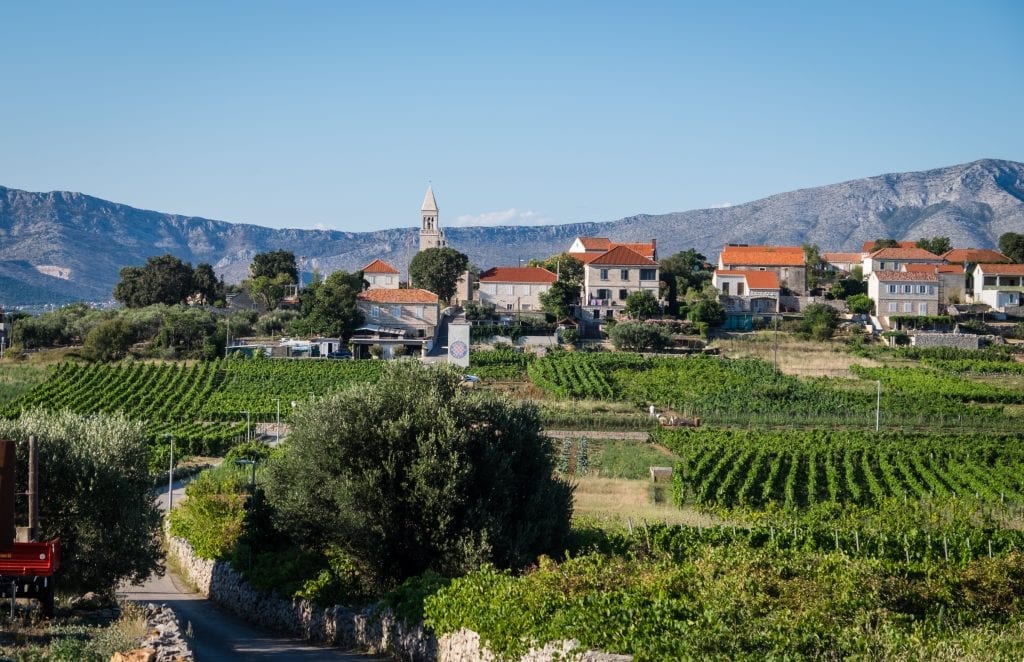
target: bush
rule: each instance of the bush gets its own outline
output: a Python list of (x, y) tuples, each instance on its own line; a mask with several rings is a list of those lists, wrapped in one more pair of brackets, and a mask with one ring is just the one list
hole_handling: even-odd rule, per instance
[(799, 333), (817, 340), (825, 340), (831, 338), (838, 324), (838, 312), (832, 307), (826, 304), (812, 304), (803, 309), (803, 317), (799, 324)]
[(425, 367), (413, 362), (397, 362), (386, 367), (381, 381), (340, 391), (297, 412), (292, 433), (281, 457), (267, 463), (266, 497), (278, 527), (306, 546), (335, 546), (351, 558), (371, 588), (390, 589), (404, 579), (431, 570), (447, 576), (459, 575), (486, 561), (514, 569), (533, 563), (539, 553), (561, 552), (571, 513), (571, 488), (554, 475), (551, 441), (540, 434), (539, 412), (533, 405), (512, 403), (489, 394), (459, 388), (460, 375), (456, 370)]
[(872, 299), (865, 294), (856, 294), (851, 296), (847, 300), (847, 304), (850, 312), (857, 314), (868, 314), (872, 312), (874, 308), (874, 303)]
[(667, 332), (658, 326), (637, 322), (621, 322), (609, 331), (609, 338), (617, 350), (640, 351), (661, 349), (670, 344), (671, 339)]
[(564, 343), (572, 345), (578, 343), (580, 339), (580, 335), (578, 330), (569, 328), (562, 331), (561, 338)]
[(709, 299), (704, 299), (697, 302), (690, 307), (688, 315), (688, 319), (692, 322), (699, 324), (704, 323), (710, 326), (719, 326), (725, 321), (726, 313), (724, 308), (717, 300)]
[(117, 361), (123, 359), (136, 338), (136, 332), (130, 323), (120, 318), (116, 318), (99, 323), (90, 330), (86, 336), (84, 343), (84, 355), (91, 360), (100, 362)]
[(208, 559), (226, 559), (233, 551), (244, 530), (245, 504), (248, 498), (246, 491), (247, 482), (242, 472), (235, 471), (232, 464), (223, 469), (203, 472), (186, 489), (187, 500), (170, 514), (171, 535), (186, 538), (200, 557)]
[(161, 553), (158, 538), (160, 515), (153, 501), (147, 465), (147, 442), (142, 424), (117, 415), (94, 414), (86, 416), (64, 412), (56, 414), (42, 411), (24, 413), (17, 421), (0, 421), (0, 437), (15, 439), (18, 445), (19, 469), (16, 489), (21, 493), (27, 490), (27, 439), (30, 433), (39, 437), (40, 493), (40, 533), (43, 540), (59, 535), (62, 542), (62, 563), (58, 581), (59, 590), (79, 592), (112, 590), (122, 581), (141, 582), (159, 567)]

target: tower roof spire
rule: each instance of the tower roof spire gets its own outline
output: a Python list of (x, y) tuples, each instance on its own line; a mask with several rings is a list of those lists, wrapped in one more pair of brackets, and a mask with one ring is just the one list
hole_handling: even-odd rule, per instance
[(432, 190), (432, 186), (428, 185), (421, 211), (426, 211), (437, 212), (438, 210), (436, 201)]

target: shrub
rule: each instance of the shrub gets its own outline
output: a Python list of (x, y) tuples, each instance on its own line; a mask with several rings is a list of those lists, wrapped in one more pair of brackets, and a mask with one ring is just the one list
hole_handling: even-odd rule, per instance
[(266, 495), (278, 527), (306, 545), (333, 545), (353, 559), (370, 587), (387, 590), (404, 579), (430, 570), (452, 577), (489, 560), (503, 567), (520, 568), (533, 562), (539, 553), (560, 552), (571, 514), (571, 487), (554, 475), (551, 441), (540, 434), (539, 412), (533, 405), (512, 403), (489, 394), (459, 388), (460, 374), (453, 369), (425, 367), (409, 361), (388, 365), (380, 382), (340, 391), (297, 412), (292, 433), (281, 457), (267, 463)]
[(580, 335), (578, 330), (569, 328), (562, 331), (561, 338), (564, 343), (571, 344), (576, 344), (580, 339)]
[(186, 488), (187, 500), (170, 514), (171, 534), (188, 540), (198, 555), (207, 559), (226, 559), (234, 549), (244, 529), (246, 494), (247, 483), (242, 473), (233, 470), (233, 465), (221, 470), (204, 472)]
[(847, 304), (849, 308), (850, 312), (858, 314), (870, 314), (874, 308), (874, 303), (872, 299), (865, 294), (857, 294), (850, 296), (847, 300)]
[(616, 349), (634, 351), (657, 350), (666, 346), (672, 341), (667, 332), (657, 326), (636, 322), (621, 322), (609, 331), (609, 337)]

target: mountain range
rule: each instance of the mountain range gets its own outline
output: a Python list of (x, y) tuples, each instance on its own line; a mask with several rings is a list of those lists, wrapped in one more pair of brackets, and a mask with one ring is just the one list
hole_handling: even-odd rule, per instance
[[(566, 250), (576, 236), (604, 236), (624, 242), (657, 240), (659, 256), (694, 247), (714, 262), (724, 243), (796, 245), (811, 241), (827, 251), (858, 251), (863, 242), (879, 238), (914, 240), (923, 237), (948, 236), (956, 247), (994, 247), (1004, 232), (1024, 232), (1024, 163), (988, 159), (928, 171), (888, 174), (789, 192), (734, 206), (655, 215), (642, 214), (608, 222), (587, 222), (547, 226), (445, 227), (448, 244), (466, 254), (479, 268), (518, 264), (518, 260), (546, 256)], [(404, 272), (418, 245), (418, 198), (411, 198), (409, 219), (417, 226), (368, 232), (278, 229), (142, 210), (74, 192), (31, 192), (0, 187), (0, 306), (109, 300), (121, 267), (144, 264), (149, 256), (171, 253), (194, 265), (206, 261), (230, 283), (245, 279), (249, 263), (256, 253), (285, 248), (307, 258), (306, 271), (356, 270), (379, 256)]]

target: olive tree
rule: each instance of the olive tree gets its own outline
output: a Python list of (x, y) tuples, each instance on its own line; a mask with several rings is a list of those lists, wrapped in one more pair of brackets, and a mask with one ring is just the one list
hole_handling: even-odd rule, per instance
[(117, 415), (98, 414), (86, 416), (66, 412), (58, 413), (36, 410), (23, 413), (18, 420), (0, 421), (0, 437), (16, 440), (18, 461), (17, 492), (25, 492), (27, 488), (27, 441), (30, 434), (38, 436), (40, 477), (39, 490), (40, 533), (44, 540), (59, 535), (62, 545), (62, 560), (57, 587), (63, 591), (110, 591), (123, 581), (138, 583), (160, 568), (161, 550), (158, 535), (161, 517), (152, 497), (152, 484), (147, 469), (147, 442), (142, 424)]
[(461, 375), (452, 369), (425, 366), (412, 362), (397, 362), (386, 367), (380, 382), (345, 389), (298, 411), (290, 438), (281, 455), (267, 464), (266, 495), (277, 526), (302, 544), (322, 548), (333, 544), (354, 559), (370, 588), (385, 589), (429, 569), (452, 577), (488, 561), (507, 568), (521, 568), (535, 561), (539, 553), (561, 554), (571, 515), (572, 489), (555, 475), (551, 441), (540, 433), (539, 413), (534, 406), (460, 388)]

